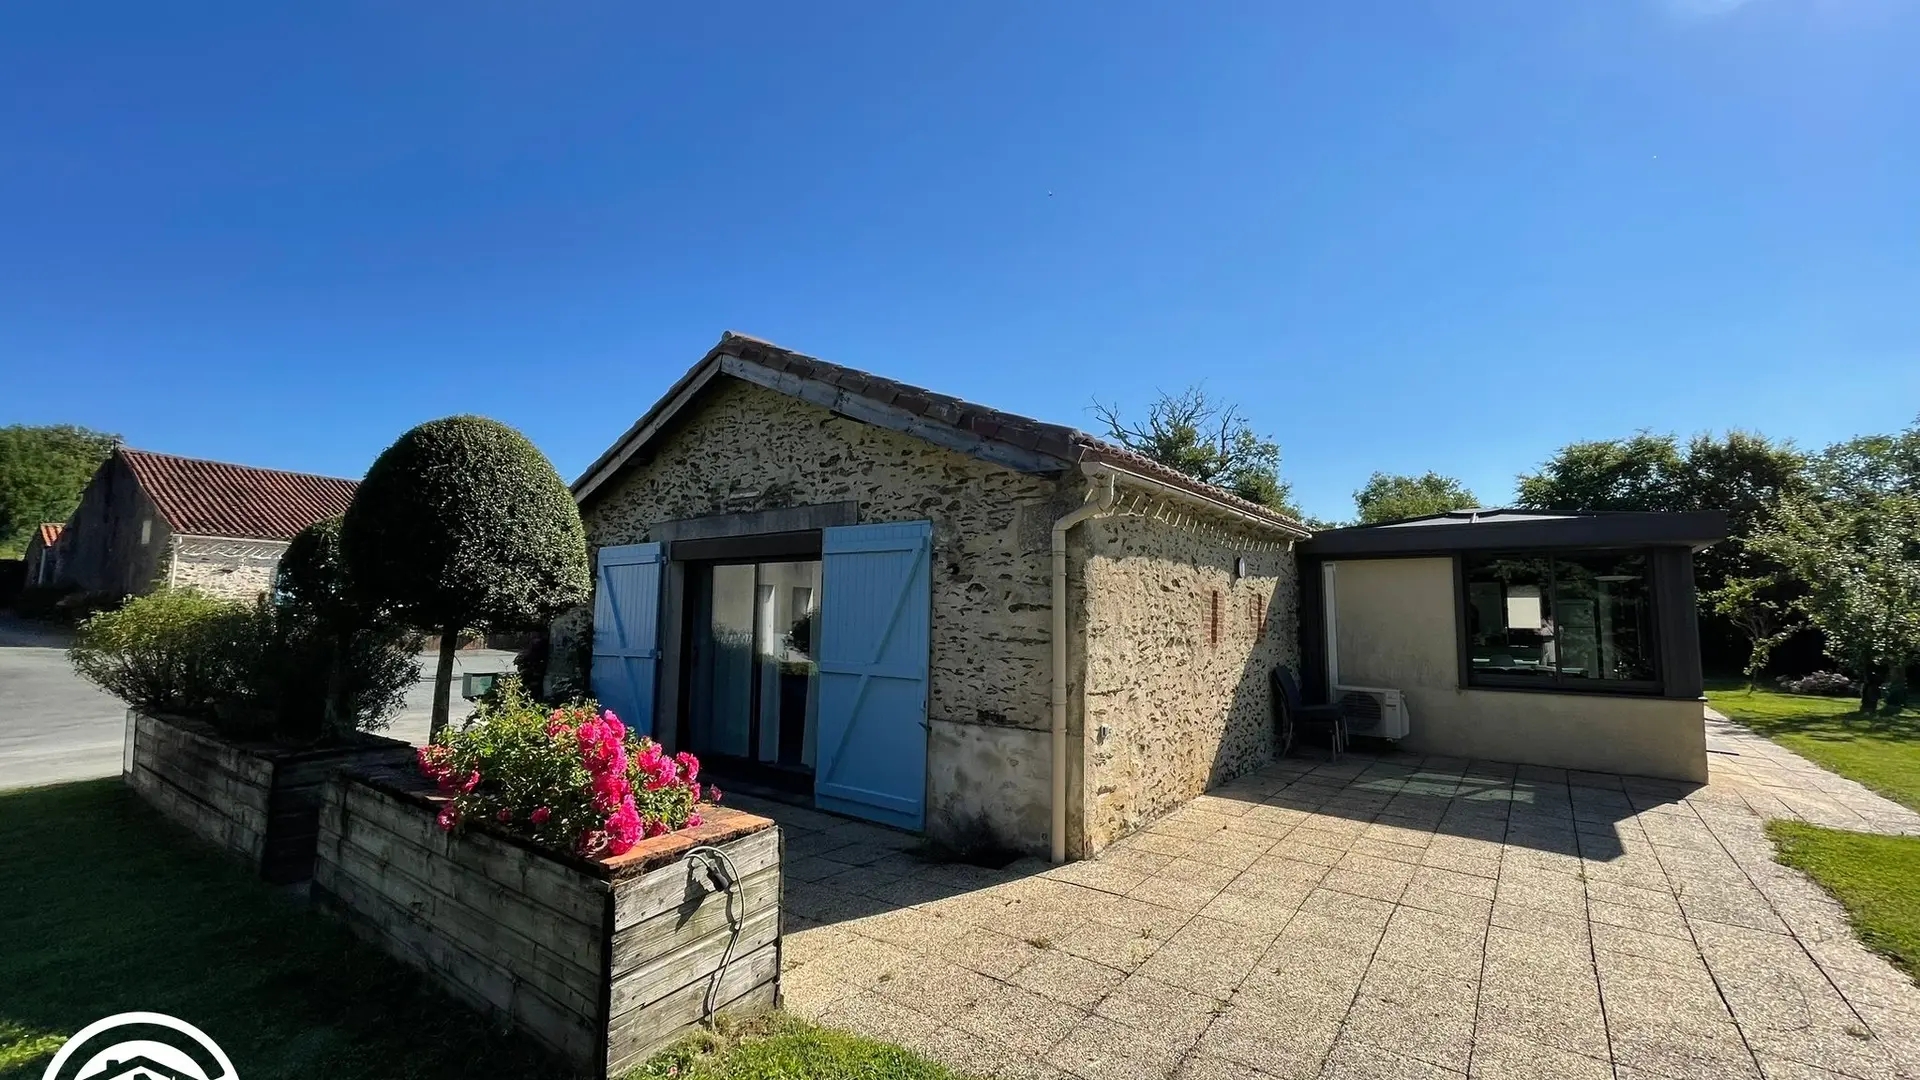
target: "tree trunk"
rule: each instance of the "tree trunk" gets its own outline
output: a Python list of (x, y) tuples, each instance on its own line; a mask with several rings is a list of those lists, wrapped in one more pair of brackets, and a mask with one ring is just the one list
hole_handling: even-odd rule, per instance
[(1904, 660), (1897, 660), (1889, 663), (1880, 707), (1884, 715), (1896, 717), (1903, 711), (1908, 699), (1905, 664)]
[(459, 637), (459, 627), (451, 626), (443, 630), (435, 687), (429, 738), (430, 742), (435, 741), (449, 721), (451, 686)]
[(345, 702), (342, 702), (345, 678), (343, 650), (340, 641), (336, 638), (329, 653), (328, 673), (323, 718), (324, 733), (329, 737), (338, 737), (356, 726), (357, 717), (349, 715), (343, 716)]
[(1879, 670), (1869, 663), (1863, 671), (1860, 710), (1861, 715), (1871, 716), (1876, 710), (1880, 699), (1881, 677)]

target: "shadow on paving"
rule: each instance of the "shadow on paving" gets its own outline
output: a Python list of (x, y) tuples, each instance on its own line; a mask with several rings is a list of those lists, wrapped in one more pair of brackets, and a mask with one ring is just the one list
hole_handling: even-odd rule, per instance
[(1646, 811), (1676, 806), (1704, 785), (1687, 782), (1442, 757), (1427, 757), (1390, 751), (1382, 754), (1346, 753), (1336, 762), (1296, 755), (1208, 791), (1209, 797), (1256, 803), (1360, 823), (1394, 825), (1413, 830), (1601, 861), (1615, 860), (1625, 855), (1617, 824)]
[[(1363, 825), (1377, 824), (1606, 863), (1626, 856), (1618, 824), (1645, 811), (1676, 806), (1702, 785), (1657, 779), (1393, 753), (1352, 752), (1333, 762), (1311, 756), (1291, 756), (1221, 785), (1134, 833), (1166, 834), (1204, 843), (1219, 827), (1209, 809), (1235, 815), (1224, 803), (1264, 805), (1282, 811)], [(918, 836), (805, 808), (754, 798), (734, 797), (731, 805), (779, 820), (785, 834), (786, 908), (806, 924), (829, 925), (929, 904), (1044, 875), (1072, 874), (1029, 856), (998, 869), (933, 859)]]
[(1050, 868), (1044, 859), (1024, 856), (998, 868), (952, 860), (933, 853), (922, 836), (802, 807), (735, 793), (727, 797), (728, 806), (772, 818), (782, 826), (784, 846), (785, 911), (813, 924), (834, 924), (960, 896), (1042, 874)]

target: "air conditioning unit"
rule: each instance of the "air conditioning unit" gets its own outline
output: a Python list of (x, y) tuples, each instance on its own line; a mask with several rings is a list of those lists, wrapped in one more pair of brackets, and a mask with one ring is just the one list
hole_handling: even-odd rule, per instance
[(1410, 731), (1410, 718), (1401, 691), (1394, 689), (1335, 685), (1333, 698), (1341, 707), (1349, 735), (1394, 739), (1404, 738)]

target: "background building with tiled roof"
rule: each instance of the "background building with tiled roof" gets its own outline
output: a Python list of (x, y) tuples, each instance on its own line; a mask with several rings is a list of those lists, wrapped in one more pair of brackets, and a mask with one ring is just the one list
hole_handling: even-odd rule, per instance
[(24, 553), (24, 584), (31, 586), (51, 584), (57, 577), (57, 543), (64, 526), (59, 521), (40, 524), (30, 537)]
[(357, 481), (167, 455), (122, 447), (115, 450), (90, 481), (57, 546), (57, 580), (91, 593), (134, 595), (164, 585), (195, 588), (213, 595), (243, 599), (269, 591), (280, 555), (294, 535), (315, 521), (345, 513)]

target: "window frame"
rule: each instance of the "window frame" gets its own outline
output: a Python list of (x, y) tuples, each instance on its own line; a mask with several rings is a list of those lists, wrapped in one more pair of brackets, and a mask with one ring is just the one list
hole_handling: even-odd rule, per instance
[[(1456, 634), (1460, 688), (1496, 691), (1648, 697), (1665, 697), (1668, 676), (1663, 638), (1666, 631), (1656, 560), (1657, 548), (1637, 547), (1603, 548), (1525, 548), (1456, 552), (1453, 557)], [(1622, 680), (1591, 678), (1567, 679), (1556, 668), (1551, 678), (1476, 672), (1472, 664), (1472, 644), (1468, 637), (1470, 597), (1467, 564), (1468, 559), (1491, 560), (1504, 558), (1545, 560), (1549, 568), (1543, 595), (1550, 598), (1557, 592), (1557, 563), (1587, 556), (1639, 555), (1645, 558), (1649, 632), (1648, 653), (1654, 676), (1651, 680)]]

